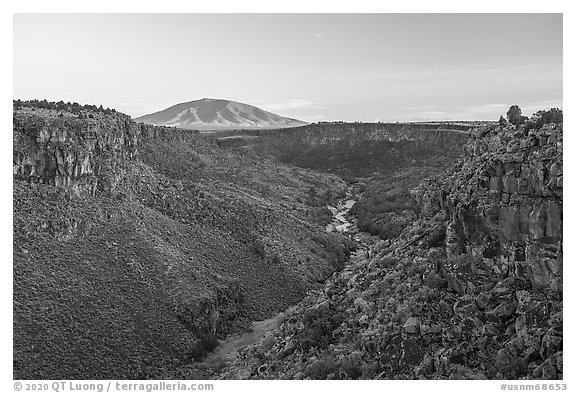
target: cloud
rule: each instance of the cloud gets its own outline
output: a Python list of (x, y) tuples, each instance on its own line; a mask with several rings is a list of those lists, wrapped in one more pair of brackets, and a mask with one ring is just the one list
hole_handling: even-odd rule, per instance
[(317, 102), (301, 99), (292, 99), (283, 102), (269, 103), (263, 103), (259, 104), (263, 109), (273, 111), (285, 110), (298, 109), (323, 109), (324, 107), (323, 105)]
[(510, 105), (504, 104), (481, 104), (483, 105), (478, 105), (469, 107), (464, 109), (466, 113), (467, 112), (477, 113), (481, 114), (486, 113), (495, 113), (493, 112), (498, 111), (506, 110), (508, 109)]
[(322, 33), (316, 33), (313, 35), (317, 38), (319, 38), (323, 37), (323, 34)]
[(553, 99), (555, 100), (546, 100), (531, 102), (521, 102), (506, 104), (486, 104), (467, 107), (462, 109), (463, 113), (457, 114), (460, 116), (470, 116), (471, 118), (475, 115), (492, 115), (492, 117), (497, 116), (497, 114), (505, 114), (512, 104), (516, 104), (520, 106), (524, 115), (529, 116), (533, 113), (539, 110), (546, 110), (555, 107), (562, 108), (563, 104), (562, 100)]
[(309, 122), (313, 123), (314, 122), (325, 121), (330, 120), (329, 118), (324, 115), (320, 114), (310, 115), (300, 114), (302, 115), (296, 114), (290, 116), (290, 117)]
[(419, 110), (427, 109), (431, 109), (436, 107), (437, 106), (433, 104), (430, 104), (426, 105), (408, 106), (403, 107), (404, 110), (408, 110), (412, 111)]
[(535, 112), (539, 110), (547, 110), (551, 108), (558, 108), (563, 109), (563, 99), (558, 99), (560, 100), (554, 99), (556, 100), (546, 100), (535, 102), (531, 102), (522, 104), (518, 104), (521, 108), (524, 114)]
[(442, 116), (446, 116), (450, 114), (448, 112), (440, 111), (423, 111), (418, 113), (420, 115), (429, 117)]
[(172, 102), (151, 102), (147, 103), (137, 102), (115, 102), (109, 107), (115, 109), (123, 113), (128, 114), (134, 118), (166, 109), (175, 104)]

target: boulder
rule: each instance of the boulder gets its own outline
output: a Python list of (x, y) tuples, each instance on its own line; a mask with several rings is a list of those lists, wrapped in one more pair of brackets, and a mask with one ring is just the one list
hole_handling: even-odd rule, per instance
[(405, 331), (408, 333), (414, 334), (418, 334), (420, 331), (420, 323), (419, 319), (414, 317), (413, 317), (408, 318), (408, 319), (403, 326)]
[(469, 296), (465, 296), (457, 300), (454, 304), (453, 309), (454, 313), (462, 318), (467, 317), (473, 315), (478, 312), (478, 307), (477, 307), (475, 299)]

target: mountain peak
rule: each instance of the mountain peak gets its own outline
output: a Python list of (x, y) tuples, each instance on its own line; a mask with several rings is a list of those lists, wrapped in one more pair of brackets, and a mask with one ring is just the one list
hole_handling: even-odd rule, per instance
[(139, 117), (134, 120), (154, 125), (169, 126), (180, 128), (206, 130), (260, 128), (284, 128), (301, 126), (308, 123), (299, 120), (280, 116), (251, 105), (224, 99), (204, 98), (174, 105), (161, 111)]

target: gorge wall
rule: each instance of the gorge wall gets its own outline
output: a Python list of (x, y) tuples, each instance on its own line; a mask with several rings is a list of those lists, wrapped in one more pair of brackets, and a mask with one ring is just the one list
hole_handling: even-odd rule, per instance
[(132, 121), (129, 116), (115, 112), (110, 114), (91, 113), (91, 117), (79, 118), (70, 114), (61, 117), (49, 111), (22, 109), (13, 113), (13, 174), (15, 179), (36, 183), (51, 185), (72, 191), (76, 196), (93, 196), (98, 191), (113, 192), (122, 176), (120, 167), (123, 162), (133, 161), (137, 158), (143, 139), (161, 139), (173, 141), (183, 140), (186, 135), (198, 135), (197, 131), (157, 127)]
[[(534, 288), (545, 289), (557, 293), (562, 291), (562, 212), (563, 194), (562, 125), (550, 124), (538, 129), (526, 129), (514, 126), (495, 126), (482, 129), (473, 134), (466, 146), (461, 161), (453, 170), (453, 175), (444, 179), (442, 184), (436, 185), (429, 183), (419, 189), (425, 193), (419, 199), (427, 205), (442, 208), (449, 217), (446, 236), (448, 255), (465, 253), (486, 258), (494, 258), (500, 264), (500, 268), (521, 280), (529, 281)], [(433, 215), (434, 208), (426, 212)]]
[(455, 159), (460, 153), (461, 148), (465, 142), (471, 125), (462, 124), (376, 123), (317, 123), (281, 131), (273, 130), (247, 131), (217, 135), (219, 145), (225, 147), (247, 148), (265, 154), (271, 154), (283, 162), (312, 169), (335, 173), (350, 179), (357, 177), (367, 177), (381, 171), (389, 172), (409, 166), (434, 166), (436, 161), (441, 159), (447, 162)]
[(118, 115), (110, 116), (99, 116), (95, 118), (82, 120), (72, 116), (61, 117), (51, 116), (36, 116), (30, 111), (14, 112), (13, 152), (13, 176), (18, 179), (70, 189), (77, 195), (95, 195), (97, 188), (112, 190), (119, 179), (118, 164), (122, 161), (133, 159), (137, 155), (140, 130), (127, 116)]

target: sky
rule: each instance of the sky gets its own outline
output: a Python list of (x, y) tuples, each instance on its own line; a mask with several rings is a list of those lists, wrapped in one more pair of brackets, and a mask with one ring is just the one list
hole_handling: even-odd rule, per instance
[(309, 121), (339, 120), (352, 121), (497, 120), (511, 105), (518, 104), (527, 116), (540, 109), (562, 108), (563, 91), (562, 14), (14, 14), (14, 99), (42, 99), (103, 105), (136, 117), (161, 110), (178, 103), (206, 97), (228, 99), (254, 105), (277, 114)]

